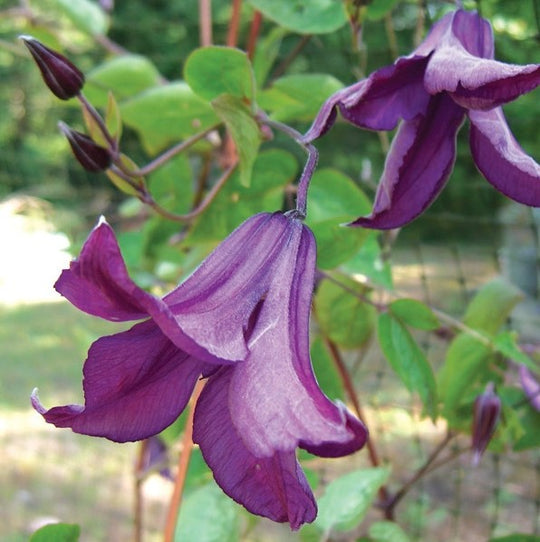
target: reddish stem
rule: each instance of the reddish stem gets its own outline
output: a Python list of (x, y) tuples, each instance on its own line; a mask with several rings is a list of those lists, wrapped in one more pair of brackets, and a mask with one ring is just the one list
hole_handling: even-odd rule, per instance
[(262, 21), (262, 13), (259, 11), (255, 11), (252, 20), (248, 38), (247, 47), (247, 54), (249, 59), (253, 60), (254, 55), (257, 41)]
[(229, 22), (228, 32), (226, 40), (226, 45), (230, 47), (236, 47), (238, 40), (238, 34), (240, 19), (241, 12), (242, 0), (233, 0), (232, 9), (232, 13), (231, 18)]
[(193, 432), (193, 419), (195, 406), (206, 381), (202, 380), (197, 381), (190, 403), (188, 415), (182, 441), (182, 450), (179, 457), (178, 470), (175, 481), (174, 491), (170, 501), (166, 524), (164, 535), (164, 542), (173, 542), (176, 528), (177, 519), (181, 503), (186, 477), (193, 446), (192, 436)]
[(208, 46), (212, 44), (212, 25), (211, 4), (211, 0), (199, 0), (199, 22), (200, 44), (203, 47)]

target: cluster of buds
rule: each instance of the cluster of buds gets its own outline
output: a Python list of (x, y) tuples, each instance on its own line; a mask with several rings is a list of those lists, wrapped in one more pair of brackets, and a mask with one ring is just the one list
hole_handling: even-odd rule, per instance
[(120, 125), (117, 106), (111, 95), (113, 106), (108, 108), (105, 121), (92, 105), (87, 101), (82, 92), (85, 81), (84, 74), (69, 60), (61, 54), (47, 47), (33, 37), (24, 35), (20, 37), (28, 48), (41, 72), (44, 82), (54, 95), (62, 100), (76, 98), (81, 102), (84, 118), (91, 136), (72, 129), (62, 121), (58, 125), (60, 130), (67, 138), (75, 158), (84, 169), (90, 172), (105, 172), (113, 183), (121, 190), (146, 202), (151, 200), (143, 177), (137, 174), (138, 168), (129, 158), (118, 151), (119, 128), (117, 135), (112, 135), (107, 128), (109, 115), (113, 116), (117, 115), (116, 124)]

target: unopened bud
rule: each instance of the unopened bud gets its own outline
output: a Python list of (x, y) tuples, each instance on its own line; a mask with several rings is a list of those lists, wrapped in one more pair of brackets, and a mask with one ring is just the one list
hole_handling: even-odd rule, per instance
[(109, 151), (105, 148), (95, 143), (91, 138), (84, 134), (77, 131), (73, 130), (63, 122), (59, 122), (58, 126), (67, 138), (69, 142), (74, 155), (83, 168), (91, 172), (97, 172), (105, 170), (111, 165), (112, 159)]
[(474, 410), (472, 434), (472, 445), (473, 457), (472, 462), (474, 466), (478, 465), (482, 455), (486, 449), (494, 434), (500, 418), (501, 406), (501, 401), (494, 391), (494, 385), (490, 382), (483, 393), (476, 398), (474, 405)]
[(34, 38), (30, 36), (20, 36), (32, 55), (41, 72), (43, 79), (50, 90), (59, 98), (63, 100), (67, 100), (79, 94), (84, 84), (85, 78), (83, 73), (65, 57), (59, 53), (50, 49)]
[(533, 375), (528, 369), (525, 365), (520, 365), (519, 369), (519, 373), (521, 385), (524, 391), (528, 398), (531, 405), (535, 410), (540, 411), (540, 383), (535, 379)]

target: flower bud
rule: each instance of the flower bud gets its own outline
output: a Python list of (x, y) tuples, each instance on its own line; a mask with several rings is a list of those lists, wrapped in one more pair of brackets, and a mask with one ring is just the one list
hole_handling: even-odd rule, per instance
[(63, 122), (59, 122), (58, 126), (67, 138), (69, 142), (74, 155), (83, 168), (91, 172), (97, 172), (105, 170), (111, 165), (112, 159), (108, 150), (95, 143), (91, 138), (84, 134), (77, 131), (73, 130)]
[(478, 464), (494, 433), (499, 422), (501, 409), (501, 401), (494, 391), (494, 385), (490, 382), (483, 393), (476, 398), (474, 405), (474, 410), (472, 434), (472, 445), (473, 457), (472, 462), (475, 467)]
[(527, 396), (531, 405), (535, 410), (540, 411), (540, 383), (535, 379), (533, 375), (528, 369), (525, 365), (520, 365), (519, 370), (519, 375), (522, 388)]
[(20, 36), (32, 55), (41, 72), (43, 79), (50, 90), (59, 98), (63, 100), (67, 100), (79, 94), (84, 84), (85, 78), (83, 73), (64, 56), (50, 49), (34, 38), (30, 36)]

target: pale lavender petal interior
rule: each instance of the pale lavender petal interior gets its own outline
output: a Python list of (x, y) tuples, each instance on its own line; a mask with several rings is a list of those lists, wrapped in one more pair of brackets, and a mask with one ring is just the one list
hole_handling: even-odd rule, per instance
[(536, 207), (540, 206), (540, 165), (524, 152), (510, 131), (501, 108), (497, 108), (490, 111), (470, 111), (469, 118), (471, 123), (470, 136), (470, 142), (472, 154), (477, 166), (489, 182), (498, 190), (510, 198), (524, 204)]
[(83, 370), (84, 377), (83, 384), (85, 404), (60, 406), (46, 410), (34, 395), (32, 400), (34, 407), (42, 414), (46, 421), (60, 427), (70, 427), (73, 431), (89, 435), (106, 437), (111, 440), (120, 442), (140, 440), (158, 433), (173, 422), (181, 413), (190, 397), (198, 377), (207, 370), (207, 366), (178, 349), (167, 339), (153, 322), (147, 321), (136, 325), (128, 331), (98, 339), (90, 348)]

